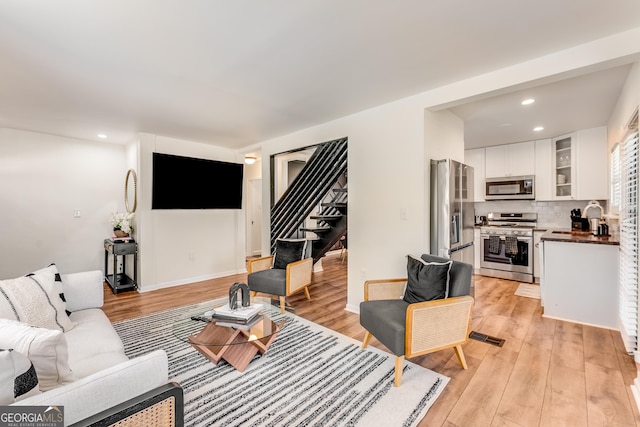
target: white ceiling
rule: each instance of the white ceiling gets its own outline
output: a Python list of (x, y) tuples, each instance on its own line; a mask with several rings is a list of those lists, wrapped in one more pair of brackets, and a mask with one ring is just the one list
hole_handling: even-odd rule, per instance
[[(607, 125), (609, 119), (632, 65), (624, 65), (546, 84), (523, 89), (477, 101), (465, 103), (449, 109), (464, 121), (465, 148), (473, 148), (556, 137), (576, 130)], [(526, 99), (535, 99), (534, 104), (524, 105), (520, 103)], [(537, 126), (544, 127), (542, 131), (532, 131)]]
[[(640, 27), (640, 0), (563, 0), (514, 1), (496, 0), (401, 0), (269, 0), (90, 0), (0, 0), (0, 126), (93, 140), (98, 133), (107, 133), (111, 142), (129, 142), (137, 131), (239, 148), (424, 91), (624, 31)], [(480, 116), (488, 109), (481, 106), (456, 107), (456, 112), (469, 120), (469, 131), (477, 141), (497, 140), (482, 134)], [(623, 69), (602, 78), (604, 96), (618, 87)], [(572, 111), (541, 95), (535, 108), (556, 106), (569, 123)], [(499, 100), (494, 100), (498, 119), (485, 118), (486, 123), (517, 121), (506, 113)], [(562, 83), (550, 92), (564, 91)]]

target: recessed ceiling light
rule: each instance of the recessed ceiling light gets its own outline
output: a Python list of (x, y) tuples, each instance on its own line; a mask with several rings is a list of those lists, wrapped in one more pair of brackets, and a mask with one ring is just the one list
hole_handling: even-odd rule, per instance
[(528, 98), (530, 99), (526, 99), (521, 102), (521, 105), (529, 105), (535, 102), (536, 101), (532, 98)]
[(105, 134), (98, 134), (97, 137), (102, 139), (106, 139), (107, 137), (107, 135)]
[(540, 126), (536, 126), (538, 127), (533, 128), (533, 131), (538, 132), (542, 131), (543, 129), (544, 131), (544, 127)]
[(500, 127), (509, 127), (513, 125), (510, 123), (503, 123), (498, 126)]

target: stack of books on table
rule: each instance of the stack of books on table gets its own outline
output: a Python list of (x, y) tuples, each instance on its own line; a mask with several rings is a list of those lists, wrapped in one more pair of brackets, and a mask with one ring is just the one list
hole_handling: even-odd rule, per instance
[(229, 304), (224, 304), (226, 305), (214, 309), (213, 319), (216, 323), (216, 325), (233, 327), (247, 329), (254, 325), (261, 318), (260, 314), (262, 310), (262, 304), (253, 304), (247, 307), (240, 307), (234, 310), (230, 309)]

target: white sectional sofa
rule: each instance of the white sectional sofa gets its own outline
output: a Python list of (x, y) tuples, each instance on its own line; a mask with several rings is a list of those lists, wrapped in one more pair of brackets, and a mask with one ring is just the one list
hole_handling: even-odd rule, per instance
[[(31, 326), (17, 320), (20, 310), (3, 301), (2, 282), (0, 282), (0, 318), (0, 344), (1, 349), (13, 348), (27, 356), (31, 360), (38, 375), (42, 392), (16, 401), (12, 405), (31, 405), (64, 406), (65, 425), (69, 425), (115, 406), (168, 383), (168, 365), (166, 353), (162, 350), (156, 350), (135, 359), (128, 360), (121, 340), (101, 308), (103, 304), (103, 274), (99, 270), (61, 275), (66, 310), (72, 313), (67, 317), (72, 323), (69, 330), (59, 331)], [(38, 344), (38, 338), (33, 340), (34, 335), (45, 336), (44, 341)], [(55, 340), (55, 345), (49, 345), (51, 337)], [(53, 370), (53, 374), (43, 372), (47, 369)], [(38, 280), (44, 277), (35, 276)]]

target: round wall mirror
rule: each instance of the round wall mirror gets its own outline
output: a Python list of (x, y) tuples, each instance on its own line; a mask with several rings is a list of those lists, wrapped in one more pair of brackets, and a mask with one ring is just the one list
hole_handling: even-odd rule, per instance
[(137, 177), (136, 172), (132, 169), (128, 169), (125, 180), (125, 207), (127, 212), (132, 213), (136, 211), (137, 205)]

